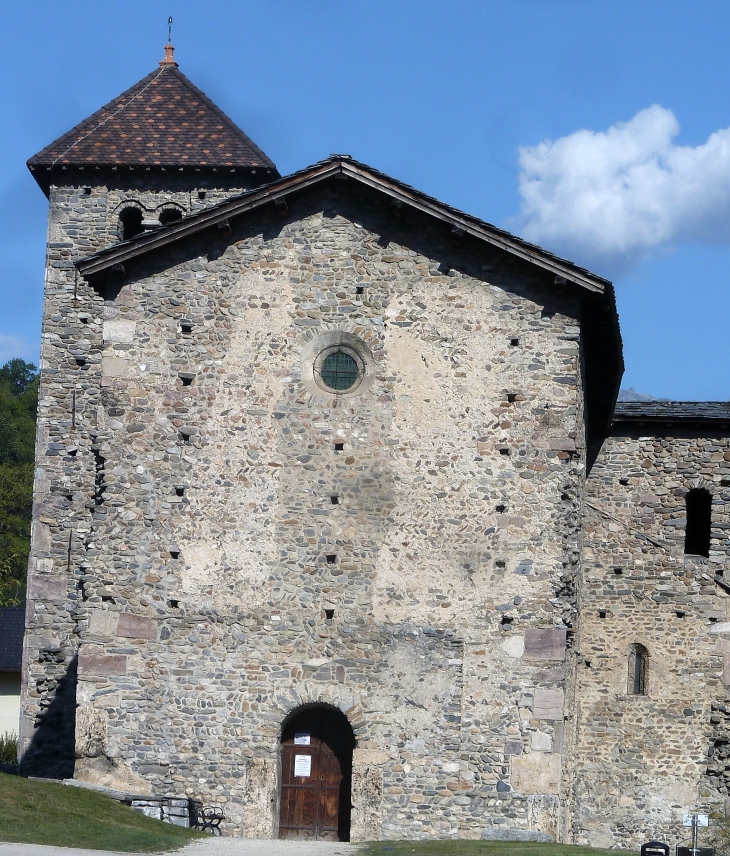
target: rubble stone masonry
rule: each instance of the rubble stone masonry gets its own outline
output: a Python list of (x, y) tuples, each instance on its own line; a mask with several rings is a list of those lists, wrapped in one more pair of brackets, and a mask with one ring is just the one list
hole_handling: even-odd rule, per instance
[[(228, 835), (276, 836), (279, 743), (283, 718), (302, 705), (318, 701), (342, 710), (355, 732), (352, 838), (480, 837), (506, 830), (538, 831), (563, 839), (602, 827), (629, 786), (601, 786), (603, 771), (624, 769), (629, 782), (639, 733), (656, 735), (656, 769), (677, 789), (697, 782), (703, 764), (686, 759), (713, 731), (707, 694), (721, 685), (722, 651), (716, 647), (725, 604), (698, 566), (645, 540), (677, 541), (678, 491), (698, 476), (713, 481), (725, 447), (686, 445), (687, 471), (658, 476), (676, 452), (651, 439), (640, 457), (614, 442), (591, 483), (591, 502), (612, 516), (591, 518), (588, 571), (580, 592), (585, 613), (575, 657), (585, 464), (579, 297), (552, 277), (500, 251), (453, 238), (443, 227), (414, 213), (399, 221), (376, 193), (337, 182), (298, 196), (284, 219), (272, 208), (234, 223), (232, 239), (212, 231), (129, 265), (126, 280), (102, 286), (77, 277), (72, 262), (114, 242), (120, 205), (136, 192), (134, 186), (55, 187), (51, 196), (22, 731), (25, 769), (99, 783), (138, 793), (186, 795), (224, 806)], [(323, 347), (347, 343), (361, 358), (365, 377), (352, 394), (333, 395), (318, 384), (312, 365)], [(624, 647), (640, 630), (652, 655), (650, 695), (639, 701), (622, 696)], [(171, 182), (139, 199), (151, 213), (172, 202), (188, 213), (200, 199)], [(622, 453), (632, 460), (625, 497), (643, 510), (638, 524), (611, 481)], [(596, 808), (569, 814), (573, 787)], [(670, 738), (682, 766), (673, 770), (665, 743)], [(617, 843), (634, 835), (634, 828), (605, 834)], [(609, 693), (600, 681), (610, 669), (616, 676)]]
[[(607, 439), (587, 482), (582, 582), (579, 591), (580, 629), (577, 639), (576, 718), (573, 826), (574, 841), (599, 846), (633, 846), (658, 835), (673, 845), (687, 842), (688, 831), (681, 828), (682, 815), (696, 809), (713, 812), (724, 807), (730, 785), (728, 684), (730, 680), (730, 614), (726, 576), (730, 557), (730, 439), (708, 428), (618, 424)], [(708, 490), (712, 498), (710, 556), (685, 555), (686, 494), (697, 487)], [(632, 694), (628, 670), (631, 646), (638, 643), (648, 650), (646, 694)]]

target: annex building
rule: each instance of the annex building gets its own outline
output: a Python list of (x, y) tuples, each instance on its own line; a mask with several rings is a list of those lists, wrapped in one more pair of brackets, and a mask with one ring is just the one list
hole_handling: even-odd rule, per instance
[(522, 837), (628, 848), (652, 837), (681, 841), (683, 813), (724, 806), (730, 784), (730, 409), (726, 403), (615, 403), (624, 365), (612, 283), (341, 154), (283, 177), (265, 154), (179, 71), (170, 46), (158, 69), (29, 160), (30, 170), (50, 200), (33, 525), (21, 715), (22, 768), (28, 774), (72, 778), (141, 795), (175, 795), (223, 806), (227, 835), (351, 839)]

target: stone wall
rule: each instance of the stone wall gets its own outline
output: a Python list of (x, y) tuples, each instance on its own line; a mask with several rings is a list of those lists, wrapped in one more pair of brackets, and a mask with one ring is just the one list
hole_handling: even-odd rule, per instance
[[(573, 833), (577, 842), (601, 846), (633, 846), (655, 837), (674, 845), (687, 842), (687, 830), (681, 830), (682, 815), (695, 809), (714, 810), (724, 806), (729, 781), (722, 749), (729, 740), (724, 706), (728, 698), (726, 663), (730, 649), (730, 630), (727, 589), (714, 581), (727, 569), (730, 549), (726, 535), (730, 521), (730, 439), (705, 431), (659, 428), (663, 436), (651, 436), (654, 427), (615, 427), (587, 481), (584, 562), (580, 599), (580, 629), (577, 640), (576, 755), (575, 759)], [(686, 492), (699, 486), (712, 493), (712, 538), (709, 557), (684, 555)], [(647, 694), (630, 694), (628, 667), (630, 646), (638, 642), (649, 651)], [(707, 760), (711, 745), (718, 755)]]
[(80, 584), (71, 571), (95, 549), (89, 540), (94, 519), (104, 515), (102, 458), (97, 444), (102, 340), (103, 308), (87, 301), (88, 289), (77, 280), (72, 262), (118, 241), (120, 206), (123, 200), (142, 204), (152, 217), (162, 206), (172, 204), (188, 213), (242, 191), (221, 176), (217, 183), (212, 177), (189, 176), (156, 176), (156, 190), (149, 190), (150, 180), (143, 170), (134, 177), (89, 170), (90, 186), (53, 186), (50, 191), (39, 398), (31, 556), (29, 561), (26, 642), (23, 676), (24, 705), (21, 720), (21, 744), (25, 750), (25, 772), (63, 777), (73, 775), (78, 601)]
[[(35, 750), (44, 710), (55, 703), (54, 690), (77, 651), (75, 777), (143, 793), (175, 792), (225, 806), (227, 833), (255, 836), (276, 835), (279, 737), (283, 718), (302, 704), (321, 701), (345, 712), (357, 738), (353, 775), (353, 838), (473, 837), (507, 828), (564, 834), (564, 764), (573, 737), (562, 725), (573, 694), (573, 651), (585, 453), (577, 296), (527, 265), (468, 241), (455, 242), (445, 229), (413, 214), (399, 222), (379, 197), (335, 180), (328, 189), (299, 195), (284, 220), (274, 211), (236, 222), (230, 242), (213, 232), (130, 267), (128, 281), (115, 296), (75, 279), (69, 260), (109, 240), (100, 216), (77, 240), (68, 224), (85, 220), (84, 197), (65, 190), (54, 194), (46, 303), (24, 721), (25, 762), (50, 760)], [(320, 388), (311, 369), (315, 355), (341, 336), (362, 354), (367, 377), (353, 395), (333, 395)]]

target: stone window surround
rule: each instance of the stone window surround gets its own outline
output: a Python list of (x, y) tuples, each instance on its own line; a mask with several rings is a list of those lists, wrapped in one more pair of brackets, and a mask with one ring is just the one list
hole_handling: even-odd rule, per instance
[[(305, 386), (310, 392), (333, 399), (359, 395), (365, 392), (371, 387), (375, 377), (376, 364), (371, 351), (363, 339), (351, 333), (341, 330), (329, 330), (311, 340), (302, 351), (302, 380)], [(336, 351), (343, 351), (351, 356), (358, 365), (359, 378), (353, 386), (346, 390), (332, 390), (320, 379), (320, 371), (325, 358)]]

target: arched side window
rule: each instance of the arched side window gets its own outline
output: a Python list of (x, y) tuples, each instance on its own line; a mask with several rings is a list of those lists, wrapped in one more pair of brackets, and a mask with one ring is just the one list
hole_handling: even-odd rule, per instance
[(145, 231), (142, 224), (143, 218), (143, 212), (137, 207), (130, 206), (121, 211), (119, 217), (119, 236), (120, 240), (125, 241), (135, 237)]
[(685, 554), (709, 557), (711, 533), (711, 513), (712, 497), (708, 490), (701, 488), (689, 490), (686, 496), (686, 511)]
[(179, 209), (170, 207), (162, 210), (159, 215), (159, 222), (163, 225), (167, 225), (178, 220), (182, 219), (182, 213)]
[(647, 688), (648, 668), (648, 651), (644, 646), (638, 643), (635, 643), (630, 646), (628, 668), (628, 693), (632, 695), (646, 695)]

